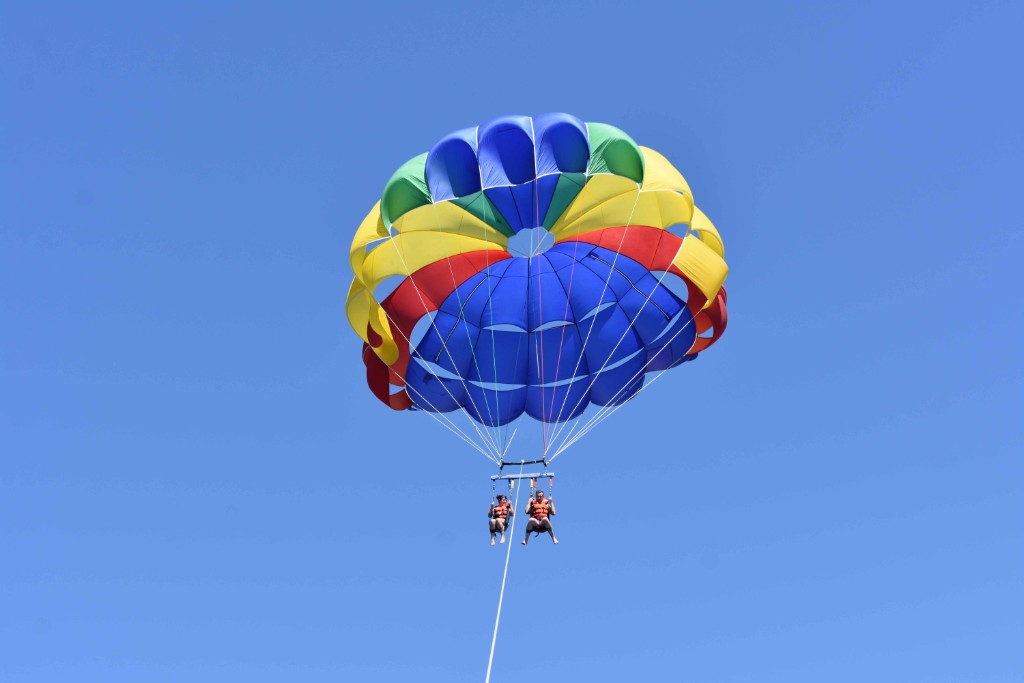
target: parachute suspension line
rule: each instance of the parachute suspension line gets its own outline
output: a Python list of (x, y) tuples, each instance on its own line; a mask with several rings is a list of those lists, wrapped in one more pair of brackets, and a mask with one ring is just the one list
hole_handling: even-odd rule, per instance
[[(542, 457), (546, 458), (549, 440), (549, 428), (543, 395), (543, 388), (545, 384), (545, 348), (543, 342), (544, 329), (542, 271), (538, 268), (537, 282), (539, 314), (538, 318), (539, 326), (537, 343), (540, 383), (542, 389), (540, 393), (541, 401)], [(531, 264), (536, 258), (538, 266), (540, 256), (537, 252), (542, 240), (541, 235), (535, 230), (530, 231), (530, 260)], [(539, 200), (538, 183), (533, 182), (533, 221), (529, 228), (535, 228), (540, 226), (538, 198)], [(531, 116), (530, 120), (531, 130), (531, 137), (535, 140), (536, 133), (534, 123)], [(533, 159), (534, 179), (538, 175), (536, 153)], [(529, 328), (529, 314), (526, 321)], [(537, 243), (533, 243), (536, 237)]]
[[(501, 459), (503, 459), (507, 449), (505, 438), (507, 431), (507, 427), (501, 424), (500, 395), (497, 389), (498, 377), (494, 325), (493, 288), (491, 282), (489, 251), (486, 257), (485, 277), (487, 281), (488, 293), (487, 303), (483, 310), (490, 313), (490, 323), (486, 326), (490, 328), (492, 357), (493, 379), (495, 386), (495, 412), (499, 415), (497, 420), (492, 419), (496, 424)], [(486, 235), (484, 224), (481, 228), (481, 235)], [(480, 323), (482, 329), (484, 322), (482, 312)]]
[[(491, 452), (491, 446), (469, 415), (463, 411), (472, 426), (480, 438), (479, 444), (472, 439), (469, 435), (461, 430), (452, 420), (448, 418), (429, 401), (425, 397), (420, 396), (431, 410), (425, 411), (442, 424), (447, 424), (449, 430), (458, 435), (476, 450), (480, 452), (493, 461), (497, 462), (495, 454)], [(410, 347), (410, 355), (414, 355), (422, 360), (426, 361), (421, 354), (412, 348), (411, 339), (402, 332), (400, 328), (384, 307), (381, 307), (391, 326), (397, 329)], [(413, 277), (409, 275), (410, 280), (419, 297), (423, 301), (422, 295)], [(441, 385), (449, 396), (454, 401), (455, 399), (451, 392), (442, 381)]]
[[(568, 435), (549, 462), (573, 445), (622, 407), (626, 402), (616, 404), (610, 404), (602, 407), (580, 430), (575, 436)], [(636, 393), (634, 397), (650, 386), (672, 367), (671, 366), (657, 373), (650, 381), (645, 383)], [(668, 340), (666, 346), (670, 346), (677, 336), (689, 327), (694, 321), (690, 320)], [(629, 386), (635, 378), (643, 374), (653, 358), (652, 358), (624, 385), (624, 389)], [(618, 398), (618, 392), (612, 399), (612, 402)]]
[[(526, 258), (527, 270), (527, 286), (526, 309), (526, 324), (528, 343), (532, 335), (531, 326), (531, 317), (530, 312), (533, 301), (533, 257)], [(527, 368), (527, 401), (529, 401), (529, 368)], [(539, 350), (534, 343), (534, 356), (535, 360), (539, 358)], [(533, 235), (531, 232), (530, 237), (530, 252), (533, 253)], [(542, 373), (542, 366), (538, 366), (538, 374)], [(529, 363), (530, 350), (528, 346), (528, 354), (527, 363)], [(543, 378), (541, 378), (541, 383), (543, 386)], [(543, 420), (541, 420), (542, 424), (543, 429)]]
[(520, 424), (517, 424), (511, 435), (509, 438), (505, 449), (502, 453), (502, 460), (504, 460), (504, 457), (511, 448), (513, 442), (518, 432)]
[[(486, 674), (485, 683), (490, 682), (492, 668), (498, 632), (509, 565), (511, 547), (514, 543), (514, 534), (515, 520), (517, 515), (520, 487), (515, 487), (516, 491), (513, 507), (513, 513), (509, 525), (507, 549), (496, 616)], [(520, 465), (519, 475), (522, 475), (523, 465)], [(510, 479), (510, 493), (513, 486), (512, 482)]]
[[(543, 271), (538, 267), (537, 283), (539, 316), (539, 335), (537, 343), (539, 350), (538, 357), (541, 388), (545, 386), (545, 360), (543, 338), (545, 324), (543, 312), (543, 289), (541, 276)], [(543, 388), (541, 394), (542, 454), (546, 459), (549, 441), (549, 425), (543, 399)], [(536, 250), (533, 244), (535, 233), (531, 232), (531, 254)], [(539, 267), (539, 256), (535, 256), (530, 259), (537, 258)]]
[[(465, 320), (462, 316), (462, 312), (469, 301), (469, 299), (463, 302), (458, 286), (454, 289), (456, 299), (459, 303), (460, 321), (456, 324), (464, 329), (466, 333), (466, 341), (470, 348), (470, 352), (469, 357), (476, 369), (476, 374), (480, 376), (480, 365), (475, 353), (476, 347), (469, 333), (469, 327), (465, 324)], [(469, 383), (464, 377), (460, 377), (463, 386), (466, 390), (466, 396), (469, 400), (476, 414), (482, 417), (484, 415), (480, 411), (472, 394), (469, 389)], [(495, 452), (500, 454), (502, 450), (499, 444), (501, 437), (500, 435), (496, 436), (487, 424), (486, 427), (487, 433), (495, 448)], [(455, 269), (452, 265), (452, 255), (450, 251), (445, 250), (444, 260), (449, 264), (449, 270), (452, 274), (452, 283), (455, 284)], [(494, 416), (490, 412), (490, 402), (487, 398), (487, 394), (483, 392), (483, 407), (486, 409), (488, 422), (495, 422)], [(452, 353), (447, 346), (446, 340), (442, 339), (441, 345), (452, 360), (452, 366), (455, 367), (455, 361), (452, 357)], [(489, 289), (490, 272), (487, 272), (490, 266), (488, 254), (487, 259), (488, 259), (487, 266), (484, 270)], [(476, 290), (474, 289), (469, 296), (472, 297)], [(440, 231), (439, 224), (436, 230)]]
[[(608, 364), (623, 341), (633, 328), (647, 304), (651, 302), (651, 298), (647, 296), (611, 351), (608, 357), (602, 365), (598, 372), (592, 375), (591, 388), (596, 381), (596, 378), (604, 369)], [(623, 386), (612, 398), (610, 403), (600, 408), (595, 416), (600, 414), (604, 409), (608, 408), (611, 403), (620, 398), (620, 394), (628, 390), (629, 387), (637, 377), (642, 376), (639, 372), (629, 379)], [(684, 325), (678, 332), (671, 337), (668, 343), (661, 347), (670, 349), (671, 342), (676, 338), (681, 331), (686, 329), (693, 321), (692, 315), (691, 320)], [(577, 422), (564, 436), (563, 443), (571, 439), (575, 430), (580, 426)], [(657, 281), (655, 290), (660, 287), (669, 271), (666, 270), (662, 272)], [(645, 371), (647, 366), (661, 353), (658, 352), (642, 366), (641, 372)], [(559, 430), (560, 433), (565, 430)]]
[[(577, 264), (578, 247), (580, 243), (578, 239), (574, 243), (572, 262), (570, 268), (569, 285), (566, 291), (566, 305), (563, 314), (563, 320), (568, 320), (568, 315), (571, 308), (571, 296), (574, 274)], [(563, 348), (565, 337), (565, 332), (569, 325), (563, 325), (560, 338), (559, 349)], [(556, 364), (555, 375), (556, 381), (559, 376), (560, 364), (562, 355), (560, 352)], [(554, 405), (556, 393), (552, 392), (549, 414), (553, 414)], [(561, 407), (559, 412), (555, 419), (556, 423), (561, 417)], [(567, 394), (572, 381), (571, 376), (567, 386)], [(552, 438), (557, 437), (557, 427)], [(581, 346), (581, 357), (584, 349)], [(545, 449), (545, 458), (547, 454), (547, 449)]]
[[(632, 217), (638, 204), (642, 185), (638, 184), (636, 195), (627, 220), (618, 246), (615, 251), (612, 261), (608, 270), (608, 275), (604, 283), (601, 294), (597, 301), (600, 307), (610, 285), (610, 280), (616, 271), (615, 267), (627, 234), (632, 222)], [(596, 313), (595, 319), (592, 323), (582, 344), (580, 356), (571, 376), (575, 377), (585, 356), (586, 347), (596, 323)], [(597, 378), (599, 373), (589, 373), (591, 378), (586, 390), (581, 394), (580, 398), (569, 412), (570, 416), (576, 410), (587, 397)], [(558, 414), (562, 415), (571, 392), (567, 391)], [(565, 424), (557, 426), (552, 440), (557, 440), (560, 433), (564, 431)], [(614, 349), (608, 358), (610, 359), (614, 353)], [(604, 364), (607, 365), (607, 358)]]
[[(433, 419), (457, 436), (477, 451), (492, 461), (497, 462), (494, 454), (484, 448), (488, 445), (482, 438), (479, 444), (471, 438), (467, 433), (463, 431), (449, 418), (424, 397), (421, 397), (431, 410), (424, 411)], [(392, 326), (401, 333), (401, 329), (382, 306), (381, 307)], [(411, 340), (402, 332), (402, 336), (411, 347)], [(454, 397), (444, 384), (441, 384), (454, 401)], [(421, 354), (414, 352), (417, 357), (423, 358)]]
[[(466, 333), (468, 344), (471, 349), (470, 358), (476, 368), (477, 374), (480, 375), (480, 366), (475, 354), (475, 345), (470, 335), (469, 329), (461, 315), (465, 305), (469, 301), (463, 302), (457, 285), (454, 290), (460, 310), (460, 322)], [(467, 380), (460, 377), (466, 392), (467, 397), (478, 415), (484, 415), (480, 411), (470, 392)], [(488, 425), (488, 434), (496, 453), (500, 454), (502, 449), (499, 445), (500, 435), (497, 438), (491, 431)], [(453, 285), (455, 282), (455, 274), (452, 266), (450, 250), (446, 248), (446, 254), (445, 259), (448, 265), (452, 277)], [(490, 423), (495, 421), (490, 409), (490, 405), (485, 392), (483, 392), (483, 400)], [(447, 348), (446, 340), (442, 338), (441, 342), (447, 353), (454, 368), (455, 364), (450, 352)], [(485, 270), (485, 278), (489, 280), (489, 253), (487, 257), (488, 261)], [(442, 227), (438, 224), (436, 229), (439, 233)]]
[[(480, 445), (487, 446), (483, 440), (479, 443), (473, 440), (467, 433), (462, 430), (449, 418), (424, 397), (421, 397), (426, 405), (433, 410), (421, 411), (426, 413), (432, 418), (475, 450), (494, 462), (500, 462), (493, 454)], [(401, 330), (385, 309), (381, 307), (390, 324), (397, 330), (410, 346), (410, 353), (413, 354), (411, 341)], [(450, 397), (454, 399), (447, 387), (442, 383)], [(414, 352), (417, 357), (423, 358), (421, 354)]]
[[(482, 432), (477, 421), (476, 422), (465, 408), (461, 406), (461, 410), (465, 415), (481, 440), (481, 442), (489, 451), (493, 451), (497, 459), (500, 460), (500, 450), (497, 446), (492, 435)], [(396, 252), (401, 260), (410, 280), (412, 281), (418, 297), (424, 309), (427, 308), (422, 292), (416, 283), (409, 267), (400, 250), (395, 246)], [(444, 341), (443, 336), (434, 319), (431, 319), (431, 325), (441, 340), (441, 344), (447, 355), (454, 369), (456, 365), (450, 351)], [(476, 407), (468, 388), (465, 378), (460, 376), (459, 378), (467, 395), (475, 410), (479, 411)], [(444, 382), (439, 380), (441, 385), (456, 404), (461, 404), (455, 398)], [(446, 256), (451, 271), (450, 254)], [(421, 354), (417, 354), (422, 360), (427, 361)], [(411, 341), (407, 337), (407, 342), (411, 345)], [(453, 283), (454, 281), (454, 272), (453, 274)], [(460, 309), (462, 305), (460, 300)]]
[[(443, 413), (438, 410), (431, 402), (424, 397), (420, 397), (432, 410), (421, 411), (426, 413), (450, 432), (454, 434), (475, 450), (494, 462), (499, 462), (494, 455), (472, 439), (467, 433), (462, 431), (454, 422)], [(401, 331), (395, 322), (383, 307), (381, 307), (392, 326)], [(411, 341), (403, 333), (402, 336), (411, 347)], [(416, 355), (422, 359), (422, 355), (417, 352)], [(449, 395), (454, 399), (449, 390)], [(447, 392), (447, 387), (442, 383), (446, 390)], [(487, 444), (481, 441), (485, 446)]]
[[(498, 455), (500, 451), (489, 436), (484, 434), (480, 429), (477, 422), (473, 420), (464, 407), (462, 409), (474, 430), (480, 438), (481, 442), (488, 451), (493, 451), (494, 455), (489, 455), (490, 459), (497, 461), (501, 457)], [(415, 280), (410, 268), (407, 263), (402, 252), (395, 243), (394, 236), (390, 236), (390, 241), (403, 265), (412, 284), (425, 311), (428, 308), (421, 291)], [(459, 403), (452, 394), (443, 381), (439, 381), (443, 388), (444, 387), (450, 398), (457, 404)], [(453, 367), (456, 365), (446, 345), (442, 341), (442, 347), (446, 352)], [(433, 318), (431, 318), (431, 325), (440, 338), (443, 337)], [(460, 380), (470, 399), (472, 402), (472, 398), (470, 394), (464, 378), (460, 376)], [(390, 323), (394, 322), (383, 307)], [(403, 334), (409, 344), (411, 349), (412, 345), (410, 339)], [(422, 355), (417, 353), (418, 357), (426, 362)]]
[[(619, 390), (608, 405), (602, 407), (580, 430), (576, 436), (567, 436), (559, 450), (560, 453), (577, 442), (583, 436), (601, 423), (625, 404), (625, 402), (617, 404), (613, 402), (619, 398)], [(669, 348), (673, 341), (691, 325), (695, 323), (695, 318), (692, 318), (676, 332), (672, 336), (664, 346)], [(639, 388), (634, 397), (640, 393), (653, 383), (673, 366), (669, 366), (657, 373), (654, 377)], [(644, 374), (647, 368), (655, 358), (651, 358), (624, 385), (625, 390), (636, 378)]]

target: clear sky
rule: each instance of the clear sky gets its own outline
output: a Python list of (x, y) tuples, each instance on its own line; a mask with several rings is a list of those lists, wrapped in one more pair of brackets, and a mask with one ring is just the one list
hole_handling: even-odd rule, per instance
[(512, 552), (493, 681), (898, 682), (1024, 681), (1024, 504), (1020, 187), (1024, 10), (1020, 3), (367, 3), (343, 10), (340, 3), (8, 3), (0, 14), (0, 682), (467, 681), (483, 680), (505, 553), (487, 545), (485, 514), (493, 466), (421, 414), (393, 413), (372, 398), (343, 308), (350, 237), (395, 168), (448, 132), (505, 114), (559, 111), (618, 126), (674, 161), (725, 238), (729, 275), (729, 331), (709, 353), (665, 377), (556, 462), (559, 547), (544, 539)]

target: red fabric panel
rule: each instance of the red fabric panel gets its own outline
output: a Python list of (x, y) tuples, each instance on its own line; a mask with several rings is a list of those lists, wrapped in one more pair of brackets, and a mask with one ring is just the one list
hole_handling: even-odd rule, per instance
[(395, 410), (406, 410), (412, 405), (412, 400), (404, 389), (394, 394), (390, 394), (389, 367), (380, 359), (369, 345), (364, 343), (362, 354), (367, 373), (367, 383), (372, 392), (384, 403)]
[(689, 353), (698, 353), (709, 347), (719, 339), (725, 331), (728, 320), (726, 305), (726, 291), (724, 285), (717, 295), (715, 300), (710, 307), (700, 314), (707, 321), (703, 331), (698, 324), (699, 334), (713, 327), (712, 335), (708, 337), (698, 337), (691, 348)]

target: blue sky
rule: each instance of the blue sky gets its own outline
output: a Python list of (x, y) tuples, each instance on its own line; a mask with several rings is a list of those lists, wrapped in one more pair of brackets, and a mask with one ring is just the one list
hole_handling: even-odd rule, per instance
[(505, 553), (485, 545), (490, 464), (422, 415), (392, 413), (364, 387), (359, 341), (344, 321), (348, 242), (394, 169), (446, 133), (505, 114), (562, 111), (618, 126), (675, 161), (724, 236), (729, 260), (730, 329), (713, 350), (658, 382), (557, 462), (558, 549), (543, 541), (513, 548), (493, 680), (878, 681), (1018, 681), (1024, 679), (1024, 559), (1020, 305), (1022, 108), (1019, 3), (820, 4), (374, 3), (345, 10), (333, 4), (6, 4), (0, 11), (0, 618), (0, 681), (446, 681), (483, 679)]

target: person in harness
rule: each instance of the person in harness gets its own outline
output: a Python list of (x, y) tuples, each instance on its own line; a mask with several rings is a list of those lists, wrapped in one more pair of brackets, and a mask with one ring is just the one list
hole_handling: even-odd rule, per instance
[(504, 494), (497, 494), (497, 503), (492, 501), (488, 514), (490, 520), (489, 524), (490, 534), (490, 545), (495, 545), (495, 535), (500, 532), (500, 544), (506, 543), (505, 535), (505, 531), (507, 523), (510, 517), (514, 515), (514, 510)]
[(554, 534), (550, 519), (556, 512), (552, 499), (546, 499), (544, 491), (538, 489), (534, 498), (529, 499), (525, 511), (530, 517), (526, 530), (526, 535), (521, 544), (527, 545), (531, 533), (549, 533), (555, 545), (559, 543)]

